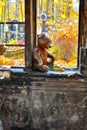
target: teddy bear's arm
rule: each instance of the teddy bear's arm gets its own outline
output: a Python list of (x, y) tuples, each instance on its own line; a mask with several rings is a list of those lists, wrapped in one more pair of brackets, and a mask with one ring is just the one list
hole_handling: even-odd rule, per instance
[(38, 50), (38, 48), (35, 48), (33, 53), (33, 57), (35, 61), (35, 64), (39, 67), (41, 67), (43, 64), (43, 62), (40, 56), (40, 54)]
[(48, 66), (54, 66), (54, 62), (55, 58), (52, 54), (48, 53), (48, 58), (50, 58), (50, 59), (47, 63)]
[(53, 62), (55, 59), (55, 58), (52, 54), (48, 53), (48, 58), (51, 58)]

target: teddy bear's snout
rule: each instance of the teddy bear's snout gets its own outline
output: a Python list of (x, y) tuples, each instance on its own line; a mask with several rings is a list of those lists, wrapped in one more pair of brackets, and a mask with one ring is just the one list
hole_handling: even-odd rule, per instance
[(50, 48), (53, 46), (49, 45), (49, 49)]
[(47, 44), (47, 48), (51, 48), (51, 44)]

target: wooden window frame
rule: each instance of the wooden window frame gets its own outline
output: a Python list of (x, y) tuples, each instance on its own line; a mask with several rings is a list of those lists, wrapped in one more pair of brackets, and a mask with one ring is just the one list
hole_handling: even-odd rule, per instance
[(36, 21), (37, 14), (36, 11), (37, 13), (36, 8), (37, 0), (25, 0), (25, 70), (27, 71), (31, 71), (32, 69), (32, 61), (33, 63), (32, 58), (32, 53), (34, 48), (36, 44), (36, 24), (37, 26)]

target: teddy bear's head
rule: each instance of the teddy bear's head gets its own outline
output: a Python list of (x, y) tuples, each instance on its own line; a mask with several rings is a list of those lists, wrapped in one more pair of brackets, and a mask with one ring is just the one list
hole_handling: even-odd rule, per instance
[(42, 35), (38, 37), (38, 46), (40, 46), (42, 48), (48, 48), (46, 49), (51, 48), (51, 39), (47, 36), (44, 34), (42, 34)]

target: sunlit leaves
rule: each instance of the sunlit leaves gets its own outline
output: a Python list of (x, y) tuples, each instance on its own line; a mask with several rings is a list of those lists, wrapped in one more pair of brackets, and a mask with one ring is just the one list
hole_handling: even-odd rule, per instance
[(0, 7), (6, 6), (5, 5), (5, 3), (0, 1)]
[(14, 65), (15, 64), (14, 60), (12, 60), (3, 56), (0, 56), (0, 64), (3, 65)]
[(0, 20), (2, 22), (8, 21), (8, 19), (12, 20), (17, 19), (20, 21), (24, 21), (24, 15), (25, 17), (24, 12), (25, 14), (24, 6), (24, 2), (22, 0), (18, 0), (18, 2), (13, 2), (8, 0), (4, 0), (2, 1), (0, 0), (0, 15), (1, 15)]
[(70, 22), (64, 22), (62, 28), (60, 23), (60, 27), (59, 27), (59, 23), (58, 26), (57, 25), (55, 26), (61, 29), (58, 29), (57, 33), (53, 33), (52, 36), (53, 42), (53, 46), (50, 51), (52, 52), (50, 53), (53, 53), (56, 58), (55, 64), (57, 64), (65, 66), (76, 66), (77, 57), (77, 53), (78, 43), (77, 45), (78, 40), (78, 36), (77, 29), (78, 31), (78, 26), (75, 25), (79, 23), (73, 22), (68, 23)]
[(61, 16), (62, 18), (66, 18), (66, 15), (62, 14)]

